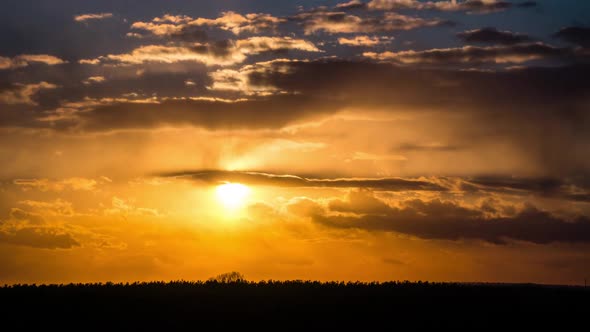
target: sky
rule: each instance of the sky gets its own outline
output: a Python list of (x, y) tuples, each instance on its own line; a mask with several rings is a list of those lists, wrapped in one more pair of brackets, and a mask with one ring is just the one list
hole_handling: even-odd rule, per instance
[(250, 280), (287, 279), (361, 281), (410, 280), (582, 284), (590, 275), (590, 5), (585, 1), (415, 0), (307, 1), (6, 0), (0, 17), (0, 221), (0, 284), (203, 279), (229, 271), (240, 271)]

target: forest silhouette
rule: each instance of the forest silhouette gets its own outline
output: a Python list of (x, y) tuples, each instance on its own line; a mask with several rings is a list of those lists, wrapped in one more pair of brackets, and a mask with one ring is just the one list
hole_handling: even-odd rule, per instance
[(590, 293), (585, 287), (547, 286), (528, 284), (480, 284), (395, 281), (391, 282), (344, 282), (294, 281), (247, 281), (242, 274), (235, 272), (217, 276), (206, 281), (193, 281), (40, 285), (11, 285), (0, 288), (1, 309), (4, 324), (14, 324), (24, 330), (43, 328), (94, 330), (128, 329), (143, 330), (199, 329), (203, 327), (222, 328), (236, 326), (278, 330), (298, 328), (315, 329), (321, 326), (365, 329), (369, 326), (381, 326), (389, 329), (406, 328), (440, 328), (444, 327), (489, 329), (546, 327), (563, 328), (587, 323)]

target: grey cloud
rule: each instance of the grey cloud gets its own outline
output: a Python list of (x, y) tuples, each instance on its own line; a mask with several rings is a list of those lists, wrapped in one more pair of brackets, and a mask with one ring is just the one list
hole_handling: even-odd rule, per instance
[(516, 3), (516, 6), (520, 8), (529, 8), (538, 7), (539, 5), (540, 4), (536, 1), (524, 1)]
[(171, 64), (183, 62), (194, 62), (203, 63), (210, 66), (226, 66), (244, 62), (248, 56), (264, 53), (292, 50), (311, 52), (321, 52), (314, 44), (306, 40), (289, 37), (269, 37), (258, 36), (237, 40), (223, 40), (204, 43), (173, 44), (165, 45), (154, 44), (141, 46), (127, 53), (117, 54), (110, 54), (92, 59), (81, 59), (79, 64), (96, 65), (137, 65), (151, 63)]
[(436, 49), (421, 51), (408, 51), (392, 52), (388, 51), (380, 53), (369, 52), (365, 52), (364, 56), (375, 60), (386, 61), (392, 61), (400, 64), (431, 65), (447, 66), (450, 65), (467, 65), (472, 66), (486, 64), (520, 64), (535, 60), (546, 60), (573, 61), (579, 56), (584, 56), (584, 54), (579, 54), (576, 49), (568, 48), (561, 48), (541, 43), (530, 43), (526, 44), (522, 44), (495, 46), (466, 46), (458, 48)]
[(509, 45), (527, 42), (531, 41), (530, 37), (524, 34), (515, 33), (510, 31), (501, 31), (495, 28), (491, 27), (487, 27), (485, 28), (466, 31), (457, 34), (458, 37), (465, 42), (470, 43), (499, 44)]
[(367, 190), (378, 191), (402, 191), (459, 192), (487, 197), (491, 194), (496, 193), (514, 196), (551, 198), (567, 201), (590, 202), (590, 185), (582, 179), (570, 178), (521, 178), (501, 176), (461, 177), (432, 177), (427, 179), (405, 178), (333, 178), (310, 175), (277, 174), (266, 172), (243, 171), (201, 170), (164, 173), (158, 176), (192, 180), (206, 184), (215, 185), (228, 182), (242, 183), (250, 185), (257, 185), (281, 187), (318, 188), (355, 188), (359, 190), (349, 192), (348, 201), (334, 200), (330, 202), (330, 206), (333, 210), (341, 212), (349, 212), (360, 211), (367, 213), (389, 209), (382, 202), (367, 196)]
[(81, 14), (74, 16), (74, 21), (79, 22), (85, 22), (93, 20), (101, 20), (108, 19), (113, 17), (113, 13), (89, 13), (87, 14)]
[(496, 192), (517, 195), (533, 195), (540, 197), (553, 198), (572, 201), (585, 202), (590, 202), (590, 186), (584, 180), (584, 178), (554, 178), (550, 177), (540, 178), (523, 178), (492, 176), (480, 177), (466, 179), (460, 187), (466, 191), (477, 191)]
[(57, 85), (46, 82), (41, 82), (34, 84), (16, 84), (10, 88), (5, 90), (0, 90), (0, 104), (6, 104), (11, 105), (18, 104), (33, 105), (37, 105), (36, 96), (38, 93), (44, 90), (49, 90), (58, 88)]
[(576, 26), (572, 26), (563, 28), (554, 35), (556, 37), (571, 43), (586, 47), (590, 47), (590, 27)]
[(211, 184), (218, 184), (226, 182), (237, 182), (252, 185), (261, 185), (283, 187), (331, 188), (363, 188), (375, 190), (394, 191), (445, 191), (446, 189), (437, 184), (423, 180), (394, 178), (316, 178), (293, 175), (280, 175), (268, 173), (258, 172), (224, 171), (216, 170), (203, 170), (161, 174), (161, 176), (192, 179), (193, 180)]
[(368, 211), (352, 200), (347, 208), (345, 203), (341, 202), (335, 211), (357, 212), (358, 216), (347, 216), (317, 213), (309, 215), (314, 222), (333, 228), (354, 228), (372, 231), (381, 231), (402, 233), (426, 239), (452, 240), (471, 239), (480, 240), (497, 244), (506, 244), (509, 239), (544, 244), (556, 242), (575, 243), (590, 243), (590, 219), (581, 216), (572, 221), (567, 221), (530, 206), (513, 216), (486, 218), (483, 212), (477, 209), (460, 206), (455, 203), (438, 200), (427, 201), (417, 200), (404, 201), (401, 208), (391, 207), (377, 211)]
[(12, 231), (14, 232), (7, 232), (0, 230), (0, 242), (2, 242), (14, 245), (26, 246), (35, 248), (50, 249), (69, 249), (81, 246), (79, 242), (73, 238), (70, 234), (61, 232), (50, 228), (42, 227), (25, 227)]
[[(70, 125), (66, 123), (66, 129), (88, 131), (105, 131), (121, 129), (142, 128), (153, 128), (168, 125), (189, 125), (213, 129), (247, 129), (280, 128), (303, 119), (313, 119), (334, 112), (337, 105), (329, 104), (312, 97), (284, 95), (274, 97), (228, 102), (224, 101), (208, 100), (173, 100), (158, 102), (132, 103), (116, 103), (97, 107), (87, 111), (76, 114), (76, 122)], [(59, 125), (59, 120), (54, 124)], [(314, 108), (310, 109), (311, 104)]]
[(6, 221), (0, 221), (0, 243), (46, 249), (70, 249), (81, 245), (69, 232), (62, 227), (48, 224), (41, 215), (15, 208), (12, 208), (9, 214), (10, 219)]
[(405, 9), (414, 10), (423, 10), (446, 11), (452, 12), (456, 11), (465, 12), (469, 14), (484, 14), (502, 11), (515, 7), (522, 8), (529, 8), (538, 6), (535, 1), (529, 1), (516, 3), (498, 0), (468, 0), (462, 1), (458, 0), (448, 1), (429, 1), (407, 0), (372, 0), (367, 3), (366, 7), (371, 10), (401, 10)]
[(335, 7), (336, 9), (345, 10), (362, 9), (366, 9), (368, 4), (364, 2), (359, 0), (351, 0), (351, 1), (344, 3), (337, 4)]
[(361, 214), (385, 214), (389, 212), (391, 208), (384, 202), (371, 195), (370, 192), (365, 189), (355, 190), (349, 192), (346, 200), (337, 199), (330, 201), (328, 206), (331, 211), (342, 212), (347, 212)]
[(219, 17), (214, 19), (202, 18), (194, 18), (184, 15), (173, 15), (167, 14), (161, 17), (156, 17), (150, 22), (136, 22), (132, 24), (131, 28), (135, 30), (141, 30), (146, 31), (156, 36), (182, 36), (188, 31), (194, 30), (195, 27), (214, 27), (231, 32), (237, 35), (244, 32), (259, 33), (263, 31), (274, 31), (281, 22), (282, 24), (285, 20), (281, 18), (275, 17), (269, 14), (259, 13), (242, 14), (231, 11), (221, 13)]
[(20, 68), (27, 67), (33, 64), (42, 64), (50, 66), (64, 64), (68, 62), (55, 56), (46, 54), (23, 54), (11, 58), (5, 57), (0, 56), (0, 70), (15, 69)]
[(400, 30), (410, 30), (425, 27), (447, 26), (453, 24), (449, 21), (433, 18), (432, 19), (409, 16), (393, 12), (387, 12), (380, 16), (358, 16), (349, 14), (345, 12), (334, 12), (320, 9), (317, 10), (299, 13), (291, 18), (293, 20), (302, 24), (306, 34), (321, 32), (332, 34), (366, 33), (389, 32)]
[[(113, 100), (107, 104), (97, 104), (74, 112), (69, 119), (41, 121), (48, 113), (35, 112), (33, 108), (10, 111), (5, 109), (0, 110), (1, 126), (6, 127), (43, 127), (58, 130), (95, 131), (161, 127), (167, 125), (187, 125), (212, 129), (256, 129), (279, 128), (298, 122), (324, 118), (345, 108), (376, 109), (398, 114), (413, 114), (426, 111), (447, 114), (467, 115), (474, 125), (458, 127), (453, 142), (472, 142), (475, 147), (480, 139), (507, 140), (546, 174), (576, 174), (590, 168), (587, 158), (579, 158), (586, 152), (589, 140), (587, 102), (590, 81), (584, 78), (590, 74), (590, 67), (581, 63), (574, 66), (546, 68), (528, 68), (498, 72), (462, 71), (428, 69), (362, 61), (347, 61), (323, 60), (306, 62), (278, 61), (259, 66), (255, 70), (243, 72), (247, 75), (246, 84), (261, 87), (268, 87), (288, 93), (263, 97), (245, 96), (235, 92), (230, 98), (248, 97), (248, 100), (229, 102), (221, 100), (172, 100), (161, 98), (142, 104)], [(164, 88), (170, 91), (171, 79), (154, 79), (145, 84), (149, 92)], [(105, 83), (93, 88), (94, 93), (109, 90), (117, 81), (109, 78)], [(60, 89), (61, 99), (83, 102), (84, 93), (80, 90), (73, 98)], [(429, 148), (433, 150), (438, 146), (413, 143), (404, 149)], [(184, 89), (185, 77), (178, 77), (177, 83)], [(45, 111), (50, 109), (49, 105), (43, 105)], [(200, 89), (209, 82), (203, 81)]]

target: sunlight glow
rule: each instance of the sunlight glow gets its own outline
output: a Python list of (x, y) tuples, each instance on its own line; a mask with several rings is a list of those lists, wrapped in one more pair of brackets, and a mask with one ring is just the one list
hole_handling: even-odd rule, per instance
[(217, 187), (216, 190), (217, 198), (222, 205), (227, 209), (233, 210), (242, 207), (245, 203), (246, 199), (250, 193), (250, 188), (242, 184), (236, 183), (227, 183)]

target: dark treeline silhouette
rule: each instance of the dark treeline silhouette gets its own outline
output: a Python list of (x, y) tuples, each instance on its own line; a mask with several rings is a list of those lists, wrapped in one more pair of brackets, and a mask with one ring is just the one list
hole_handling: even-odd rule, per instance
[(299, 328), (313, 330), (322, 327), (333, 328), (342, 327), (363, 330), (370, 326), (380, 326), (387, 329), (428, 327), (438, 329), (443, 327), (509, 330), (516, 328), (552, 327), (562, 329), (580, 324), (587, 327), (590, 310), (590, 292), (583, 287), (544, 286), (528, 284), (474, 284), (418, 282), (386, 282), (382, 283), (295, 281), (275, 281), (249, 282), (240, 273), (220, 275), (207, 281), (180, 281), (170, 282), (45, 285), (13, 285), (0, 288), (0, 312), (2, 324), (17, 324), (20, 331), (35, 328), (51, 328), (85, 330), (108, 330), (119, 329), (167, 331), (177, 329), (199, 330), (205, 327), (221, 328), (235, 326), (279, 330)]

